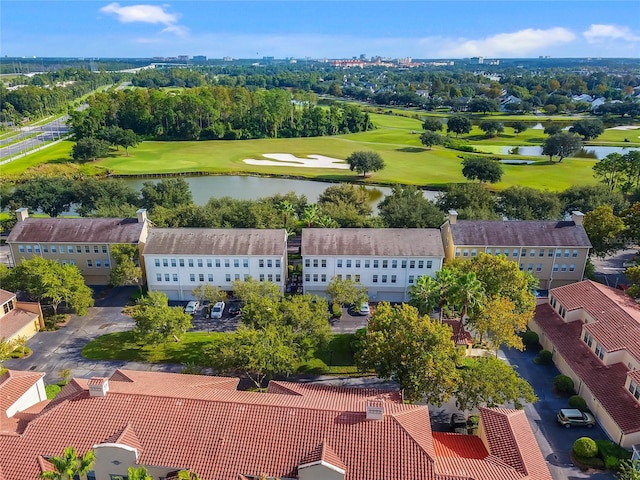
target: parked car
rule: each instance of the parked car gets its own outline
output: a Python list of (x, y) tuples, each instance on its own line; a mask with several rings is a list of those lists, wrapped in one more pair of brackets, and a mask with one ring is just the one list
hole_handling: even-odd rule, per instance
[(212, 307), (210, 317), (212, 319), (221, 319), (223, 315), (225, 307), (225, 303), (223, 302), (218, 302)]
[(184, 312), (189, 314), (194, 315), (196, 314), (199, 307), (199, 302), (197, 301), (189, 301), (184, 310)]
[(466, 416), (462, 413), (458, 412), (451, 415), (450, 424), (451, 429), (454, 433), (467, 434), (468, 432), (467, 421)]
[(244, 305), (242, 302), (233, 302), (231, 303), (230, 303), (228, 311), (230, 316), (234, 317), (240, 314), (241, 310)]
[(359, 312), (360, 315), (364, 315), (368, 316), (370, 313), (370, 308), (368, 302), (363, 302), (360, 307)]
[(585, 426), (588, 428), (592, 428), (595, 424), (595, 418), (589, 413), (580, 411), (579, 409), (561, 409), (557, 415), (557, 420), (560, 424), (566, 428), (569, 428), (573, 426)]

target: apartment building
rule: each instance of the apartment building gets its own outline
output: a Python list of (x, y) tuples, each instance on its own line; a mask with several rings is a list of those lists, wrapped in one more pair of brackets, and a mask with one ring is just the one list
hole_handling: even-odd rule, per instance
[(36, 256), (56, 260), (63, 264), (76, 264), (88, 285), (108, 285), (112, 265), (111, 246), (118, 244), (127, 244), (136, 245), (142, 250), (148, 231), (148, 220), (144, 209), (137, 210), (137, 218), (36, 218), (30, 217), (27, 208), (16, 209), (17, 221), (7, 240), (15, 264), (24, 259), (30, 259)]
[(357, 281), (367, 288), (370, 301), (407, 302), (409, 287), (414, 284), (417, 278), (424, 275), (433, 276), (442, 267), (444, 252), (438, 229), (364, 229), (344, 228), (324, 229), (303, 229), (301, 250), (303, 265), (303, 291), (307, 293), (325, 296), (328, 284), (335, 277)]
[(40, 304), (36, 302), (18, 302), (15, 293), (0, 289), (0, 340), (12, 341), (22, 337), (27, 339), (31, 337), (41, 329), (45, 327)]
[(177, 480), (178, 470), (191, 470), (204, 480), (257, 480), (261, 478), (275, 478), (309, 480), (344, 480), (367, 479), (404, 480), (480, 479), (503, 480), (552, 480), (523, 410), (479, 408), (480, 422), (478, 435), (431, 432), (428, 406), (404, 404), (400, 391), (365, 388), (353, 388), (271, 381), (266, 393), (235, 390), (240, 379), (197, 375), (117, 370), (109, 378), (73, 379), (52, 402), (43, 401), (40, 395), (23, 395), (41, 382), (42, 374), (31, 372), (9, 372), (0, 378), (0, 476), (4, 480), (34, 479), (53, 468), (49, 458), (61, 455), (65, 447), (74, 446), (80, 455), (92, 449), (96, 459), (86, 479), (108, 480), (127, 475), (127, 468), (145, 466), (153, 480)]
[(511, 260), (518, 263), (520, 270), (531, 272), (539, 281), (539, 288), (544, 290), (581, 281), (583, 276), (591, 244), (582, 224), (583, 214), (579, 212), (573, 212), (569, 221), (492, 221), (458, 220), (456, 210), (450, 210), (447, 221), (440, 227), (446, 260), (473, 258), (480, 253), (495, 255), (502, 255)]
[(170, 300), (182, 301), (193, 299), (192, 290), (199, 285), (207, 283), (227, 291), (232, 291), (232, 282), (238, 280), (246, 280), (250, 277), (257, 280), (275, 282), (283, 292), (287, 271), (287, 235), (285, 229), (249, 229), (153, 228), (149, 232), (143, 253), (148, 289), (165, 293)]
[(628, 449), (635, 444), (640, 445), (640, 305), (632, 298), (620, 291), (592, 281), (584, 281), (552, 289), (549, 295), (548, 302), (537, 306), (535, 316), (528, 326), (539, 334), (541, 346), (553, 353), (553, 361), (560, 371), (573, 379), (577, 394), (584, 398), (597, 420), (613, 441)]

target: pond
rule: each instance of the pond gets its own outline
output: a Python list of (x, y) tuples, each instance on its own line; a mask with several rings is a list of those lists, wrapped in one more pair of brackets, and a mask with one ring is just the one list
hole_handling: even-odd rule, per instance
[[(528, 156), (542, 156), (542, 146), (496, 146), (474, 145), (477, 150), (481, 152), (487, 152), (499, 154), (508, 154)], [(628, 147), (602, 146), (585, 146), (573, 157), (597, 159), (600, 160), (612, 153), (626, 154), (630, 151), (640, 151), (640, 148)]]
[[(194, 203), (198, 205), (205, 205), (210, 198), (219, 198), (227, 196), (235, 199), (250, 200), (293, 192), (298, 195), (305, 195), (309, 203), (315, 203), (322, 192), (336, 183), (322, 182), (310, 180), (282, 178), (249, 176), (232, 176), (221, 175), (213, 176), (181, 177), (189, 184)], [(379, 186), (364, 186), (368, 192), (372, 209), (376, 213), (378, 203), (387, 195), (391, 193), (391, 188)], [(160, 181), (156, 179), (125, 179), (124, 181), (138, 191), (146, 181)], [(424, 196), (433, 201), (439, 192), (433, 191), (423, 191)]]

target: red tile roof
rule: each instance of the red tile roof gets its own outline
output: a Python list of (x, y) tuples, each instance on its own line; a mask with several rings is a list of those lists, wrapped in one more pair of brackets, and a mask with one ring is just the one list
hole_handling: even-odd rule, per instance
[(562, 305), (568, 311), (579, 309), (585, 309), (595, 321), (585, 325), (585, 329), (596, 338), (599, 343), (609, 352), (620, 350), (627, 350), (640, 362), (640, 305), (633, 299), (622, 291), (588, 280), (553, 289), (550, 292)]
[[(8, 480), (20, 480), (37, 477), (42, 470), (36, 461), (39, 456), (59, 455), (66, 446), (73, 445), (81, 454), (100, 442), (119, 442), (138, 449), (140, 464), (188, 467), (206, 480), (224, 480), (263, 474), (275, 477), (296, 477), (298, 466), (312, 460), (323, 460), (346, 471), (346, 479), (381, 478), (388, 480), (422, 480), (452, 478), (455, 472), (467, 472), (466, 476), (481, 480), (546, 479), (546, 476), (527, 476), (491, 455), (481, 460), (478, 440), (465, 439), (472, 448), (462, 457), (455, 457), (455, 446), (448, 438), (439, 443), (431, 431), (427, 406), (402, 404), (398, 392), (370, 389), (355, 389), (274, 381), (267, 393), (234, 391), (237, 379), (118, 370), (109, 380), (109, 391), (105, 397), (90, 397), (87, 379), (74, 379), (24, 430), (21, 436), (0, 435), (0, 469)], [(366, 420), (366, 403), (373, 398), (383, 400), (385, 413), (383, 420)]]
[(625, 434), (640, 431), (640, 406), (624, 387), (628, 370), (627, 366), (621, 363), (617, 363), (610, 365), (604, 365), (581, 339), (582, 322), (578, 320), (566, 323), (553, 309), (548, 303), (536, 306), (535, 321), (551, 341), (556, 349), (575, 373), (589, 389), (618, 426)]
[(3, 289), (0, 289), (0, 305), (4, 304), (16, 296), (15, 293), (10, 292)]
[(38, 322), (39, 316), (36, 314), (19, 308), (15, 308), (0, 318), (0, 338), (11, 338), (26, 326), (34, 322)]
[(4, 423), (8, 419), (6, 411), (45, 375), (43, 373), (33, 372), (27, 372), (8, 370), (2, 375), (0, 375), (0, 432), (5, 431), (4, 427), (8, 424)]

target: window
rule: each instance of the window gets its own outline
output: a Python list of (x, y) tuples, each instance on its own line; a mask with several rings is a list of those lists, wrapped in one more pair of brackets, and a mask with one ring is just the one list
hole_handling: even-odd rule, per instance
[(327, 281), (327, 277), (326, 274), (322, 274), (321, 277), (321, 282), (325, 282)]
[(224, 262), (224, 266), (227, 268), (231, 267), (230, 266), (230, 259), (225, 259)]
[(42, 247), (43, 253), (48, 253), (49, 250), (47, 245), (43, 245)]
[(200, 281), (198, 282), (204, 282), (204, 278), (205, 278), (203, 273), (198, 274), (199, 276), (198, 280)]
[(531, 249), (530, 255), (531, 257), (535, 256), (535, 249)]
[(221, 263), (220, 259), (216, 259), (215, 262), (215, 267), (219, 268), (221, 267)]
[(569, 249), (565, 249), (564, 252), (564, 257), (569, 257), (570, 251)]
[(157, 273), (156, 276), (156, 280), (159, 282), (163, 281), (162, 280), (162, 275), (161, 273)]
[(567, 266), (566, 264), (562, 264), (561, 269), (562, 273), (563, 272), (567, 271)]
[[(248, 268), (249, 266), (249, 260), (248, 258), (244, 258), (243, 261), (243, 266), (244, 268)], [(279, 264), (279, 261), (278, 262)]]
[(593, 338), (589, 333), (585, 331), (583, 338), (583, 341), (591, 348), (592, 346)]
[(536, 271), (539, 272), (542, 270), (542, 264), (540, 263), (538, 263), (536, 267)]
[(76, 248), (76, 253), (82, 253), (82, 247), (79, 245), (77, 245)]
[(154, 265), (157, 267), (160, 267), (160, 259), (155, 259), (154, 261)]
[(378, 283), (378, 275), (373, 275), (373, 283)]
[(578, 256), (578, 250), (576, 249), (575, 248), (572, 252), (572, 257), (574, 257), (574, 258)]
[(573, 272), (574, 270), (575, 272), (575, 264), (570, 264), (569, 267), (569, 271)]
[(108, 246), (104, 245), (102, 247), (102, 253), (105, 254), (107, 253), (107, 247)]
[(207, 259), (206, 262), (206, 264), (208, 268), (212, 268), (213, 264), (212, 259)]
[(415, 268), (415, 260), (411, 260), (409, 263), (409, 268), (411, 269)]
[(460, 256), (461, 252), (460, 248), (456, 248), (455, 252), (455, 256), (458, 257)]
[(355, 259), (355, 266), (356, 268), (360, 268), (361, 266), (361, 260), (357, 259), (356, 261)]
[[(259, 277), (259, 281), (262, 282), (265, 280), (265, 276), (264, 274), (260, 274)], [(229, 277), (229, 281), (230, 281), (230, 277), (231, 276), (227, 275)]]
[(528, 255), (527, 254), (527, 249), (525, 248), (524, 247), (521, 251), (521, 255), (524, 256)]
[(600, 360), (603, 360), (606, 353), (607, 353), (605, 349), (598, 343), (597, 342), (595, 350), (595, 354), (597, 355)]
[(342, 259), (337, 259), (336, 264), (337, 268), (341, 268), (343, 264), (343, 263)]
[(433, 265), (433, 261), (432, 260), (428, 260), (427, 263), (427, 269), (431, 269)]
[(168, 258), (167, 260), (166, 258), (162, 260), (163, 266), (164, 267), (168, 267)]
[(233, 263), (234, 268), (240, 268), (238, 267), (240, 266), (239, 259), (235, 259), (234, 258)]
[(239, 281), (240, 279), (240, 274), (234, 274), (234, 280)]
[(370, 266), (370, 260), (365, 260), (364, 263), (364, 268), (369, 268)]
[(519, 253), (519, 251), (516, 247), (516, 249), (513, 249), (513, 257), (517, 257)]
[(408, 282), (409, 284), (413, 284), (414, 283), (414, 279), (415, 279), (414, 275), (409, 275)]
[[(60, 253), (65, 253), (65, 247), (62, 245), (60, 245), (59, 248)], [(73, 250), (69, 251), (69, 253), (74, 253), (71, 251)]]
[(184, 259), (179, 259), (179, 265), (180, 267), (184, 267), (185, 266), (185, 262)]
[(560, 257), (562, 253), (561, 249), (556, 249), (556, 253), (555, 255), (556, 257)]
[(90, 252), (90, 246), (86, 245), (85, 248), (85, 254), (89, 254)]
[[(275, 277), (276, 282), (281, 282), (281, 274), (276, 274)], [(325, 276), (326, 278), (326, 275)]]
[(310, 282), (310, 274), (305, 274), (305, 282)]
[(346, 280), (350, 280), (348, 281), (352, 280), (352, 276), (351, 274), (347, 274), (346, 276)]
[(500, 248), (496, 248), (495, 251), (495, 255), (499, 255), (501, 254), (501, 250)]
[(101, 262), (100, 260), (96, 260), (95, 263), (97, 268), (101, 267)]
[(529, 263), (528, 266), (527, 270), (530, 271), (534, 270), (533, 269), (533, 263)]
[(341, 281), (343, 277), (342, 274), (338, 274), (337, 276), (336, 274), (337, 279)]
[[(267, 266), (268, 268), (272, 268), (273, 267), (273, 263), (272, 259), (267, 259)], [(318, 265), (313, 265), (316, 266)]]
[(629, 389), (628, 387), (629, 392), (633, 395), (636, 400), (640, 400), (640, 387), (637, 383), (632, 380), (630, 380)]
[[(264, 268), (264, 259), (259, 259), (259, 266), (260, 268)], [(309, 263), (308, 258), (304, 266), (309, 266)]]
[(213, 282), (214, 277), (213, 274), (209, 273), (208, 276), (208, 282)]
[(201, 268), (202, 268), (204, 264), (203, 263), (203, 259), (197, 259), (197, 266)]
[(548, 257), (553, 257), (553, 249), (548, 249)]
[(317, 259), (313, 259), (313, 267), (316, 268), (319, 266), (319, 260)]
[(346, 262), (346, 266), (347, 268), (351, 268), (352, 264), (352, 260), (351, 259), (347, 259)]
[(383, 260), (382, 263), (382, 268), (388, 268), (388, 260)]
[(110, 480), (128, 480), (128, 476), (125, 475), (109, 474), (110, 478)]
[(313, 282), (318, 282), (318, 274), (313, 274)]
[(391, 275), (391, 283), (393, 283), (393, 284), (397, 283), (397, 276), (395, 275)]
[(392, 260), (391, 264), (391, 268), (397, 268), (397, 264), (398, 264), (397, 260)]
[(171, 261), (171, 265), (172, 267), (176, 267), (177, 266), (177, 262), (176, 259), (172, 258)]
[(194, 263), (193, 259), (188, 259), (188, 266), (190, 267), (194, 267)]
[(173, 282), (178, 282), (178, 274), (174, 273), (172, 276), (173, 276)]
[(387, 275), (382, 275), (382, 283), (387, 283)]
[(542, 257), (544, 256), (545, 251), (544, 249), (540, 249), (539, 252), (539, 256)]
[(95, 253), (99, 253), (99, 247), (98, 245), (94, 245), (93, 248), (93, 252)]
[(32, 253), (32, 245), (27, 245), (26, 248), (27, 246), (27, 251), (28, 253)]
[(492, 248), (487, 248), (486, 250), (486, 254), (487, 254), (491, 255), (492, 253)]
[(57, 253), (57, 247), (54, 245), (52, 245), (51, 248), (51, 252), (53, 253)]
[(355, 274), (354, 278), (355, 282), (360, 282), (360, 276), (359, 274)]
[[(225, 273), (225, 280), (226, 282), (230, 282), (231, 280), (231, 276), (228, 272), (226, 275)], [(262, 273), (260, 276), (260, 281), (262, 281), (264, 280), (264, 276)]]
[(170, 274), (166, 273), (164, 275), (164, 280), (167, 282), (171, 281), (170, 280)]
[(559, 270), (559, 266), (558, 264), (554, 264), (553, 266), (553, 270), (554, 272), (558, 272)]
[(195, 284), (195, 274), (191, 273), (190, 275), (189, 273), (190, 281), (190, 282), (194, 282)]
[(519, 270), (523, 271), (524, 267), (524, 264), (520, 263), (519, 266)]
[(93, 266), (93, 260), (89, 259), (87, 261), (87, 267), (92, 268)]
[(478, 249), (474, 248), (472, 249), (471, 250), (471, 256), (473, 257), (477, 256), (477, 250)]
[(310, 259), (308, 258), (306, 259), (305, 260), (305, 267), (310, 267), (311, 263), (310, 265)]
[(407, 267), (407, 260), (402, 260), (401, 264), (401, 268), (406, 269)]
[[(76, 261), (73, 259), (72, 258), (69, 262), (69, 264), (74, 265), (76, 265)], [(105, 267), (108, 267), (108, 261), (105, 261)]]
[(243, 280), (246, 281), (250, 280), (249, 279), (249, 275), (248, 274), (244, 274), (243, 276)]
[(463, 257), (468, 257), (469, 253), (469, 249), (465, 248), (463, 251)]
[[(327, 266), (327, 261), (326, 259), (322, 259), (321, 262), (321, 267), (326, 268)], [(356, 266), (359, 267), (359, 261), (356, 261)]]
[(423, 260), (419, 260), (418, 263), (418, 268), (423, 269), (424, 267), (424, 262)]
[(104, 260), (104, 268), (108, 268), (110, 267), (110, 263), (109, 260)]
[(281, 266), (281, 260), (279, 259), (275, 259), (275, 266), (276, 268), (280, 268)]
[(379, 260), (373, 260), (373, 268), (379, 268)]

